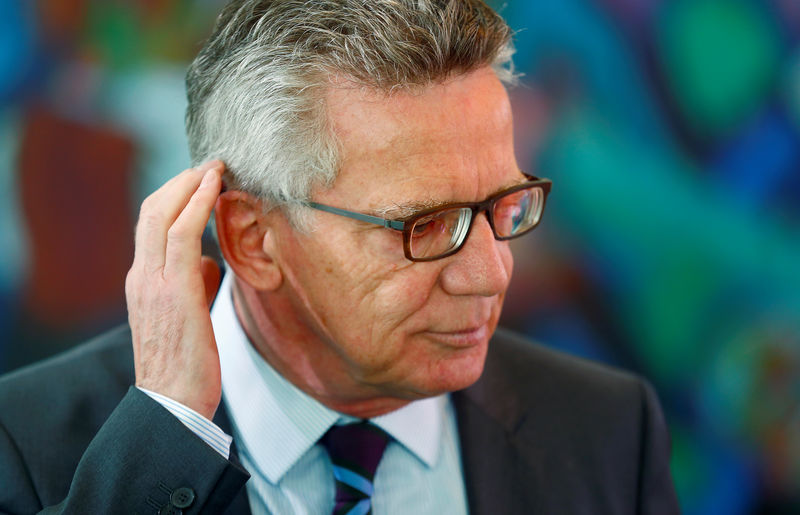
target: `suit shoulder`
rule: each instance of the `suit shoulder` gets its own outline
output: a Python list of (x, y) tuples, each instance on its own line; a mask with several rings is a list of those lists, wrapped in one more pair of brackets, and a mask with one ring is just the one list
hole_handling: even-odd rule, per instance
[(602, 513), (643, 512), (643, 505), (656, 506), (660, 503), (667, 507), (656, 511), (673, 513), (674, 499), (668, 473), (668, 436), (658, 403), (645, 381), (633, 374), (575, 357), (538, 345), (507, 331), (499, 330), (491, 340), (483, 375), (473, 386), (453, 396), (465, 470), (479, 504), (494, 505), (499, 496), (482, 494), (481, 486), (495, 482), (509, 486), (507, 495), (510, 505), (536, 507), (533, 511), (549, 513), (597, 511)]
[(477, 383), (466, 391), (467, 396), (495, 418), (509, 421), (518, 420), (533, 412), (546, 421), (569, 419), (571, 425), (591, 424), (602, 425), (603, 421), (634, 422), (645, 404), (652, 399), (651, 390), (647, 382), (635, 374), (564, 353), (533, 342), (511, 331), (499, 329), (491, 341), (483, 374)]
[(61, 414), (77, 404), (83, 406), (100, 405), (103, 412), (107, 410), (100, 398), (107, 398), (112, 409), (127, 390), (133, 379), (132, 349), (130, 342), (130, 329), (126, 326), (121, 326), (56, 356), (12, 372), (0, 378), (0, 415), (6, 423), (34, 410), (38, 416), (49, 413), (51, 417)]
[(556, 387), (560, 389), (605, 388), (629, 388), (642, 382), (641, 378), (633, 373), (565, 353), (529, 340), (521, 335), (506, 329), (498, 329), (492, 341), (487, 359), (487, 374), (502, 373), (518, 386), (529, 384), (539, 388)]

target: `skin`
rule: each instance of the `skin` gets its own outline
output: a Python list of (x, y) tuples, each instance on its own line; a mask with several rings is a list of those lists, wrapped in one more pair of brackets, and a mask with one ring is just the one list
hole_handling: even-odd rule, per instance
[(208, 307), (216, 292), (220, 274), (219, 269), (211, 259), (201, 257), (201, 236), (221, 187), (222, 162), (213, 161), (195, 169), (185, 170), (143, 201), (136, 230), (136, 250), (133, 264), (127, 275), (125, 289), (132, 335), (136, 385), (165, 395), (191, 408), (211, 419), (221, 399), (220, 368)]
[[(465, 388), (477, 380), (482, 371), (489, 338), (496, 328), (514, 261), (507, 243), (495, 241), (485, 215), (478, 217), (464, 249), (449, 258), (417, 264), (403, 258), (401, 233), (326, 213), (314, 213), (316, 230), (306, 234), (293, 229), (278, 209), (264, 216), (259, 202), (240, 192), (224, 193), (217, 205), (217, 221), (222, 251), (237, 276), (234, 303), (247, 333), (257, 350), (281, 375), (330, 408), (358, 417), (373, 417), (401, 407), (412, 400)], [(387, 96), (357, 88), (337, 87), (328, 96), (329, 116), (342, 148), (343, 162), (334, 187), (311, 195), (316, 202), (372, 214), (401, 205), (483, 200), (491, 194), (524, 180), (514, 159), (511, 112), (506, 91), (488, 67), (413, 94), (399, 93)]]
[[(306, 234), (293, 228), (279, 209), (265, 213), (260, 201), (238, 190), (219, 194), (223, 163), (213, 162), (175, 177), (143, 203), (137, 230), (137, 254), (125, 285), (133, 336), (137, 385), (167, 395), (211, 419), (220, 401), (221, 388), (218, 358), (207, 307), (216, 289), (219, 271), (200, 256), (200, 236), (216, 199), (216, 219), (221, 251), (235, 274), (234, 301), (237, 313), (254, 347), (283, 376), (329, 408), (364, 419), (392, 411), (416, 399), (465, 388), (477, 380), (482, 371), (490, 336), (496, 328), (514, 261), (507, 243), (495, 241), (484, 214), (476, 218), (470, 237), (458, 254), (434, 262), (413, 263), (403, 258), (401, 233), (326, 213), (314, 213), (316, 230)], [(481, 200), (524, 179), (514, 159), (510, 105), (504, 87), (487, 67), (413, 93), (397, 93), (387, 96), (344, 85), (331, 90), (327, 99), (330, 120), (341, 143), (343, 162), (333, 188), (312, 192), (314, 201), (373, 214), (409, 205)]]

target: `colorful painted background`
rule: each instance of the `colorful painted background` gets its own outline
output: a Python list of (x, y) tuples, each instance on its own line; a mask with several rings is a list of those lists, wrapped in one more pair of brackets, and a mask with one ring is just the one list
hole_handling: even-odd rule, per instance
[[(528, 171), (555, 181), (544, 224), (534, 235), (517, 241), (515, 279), (504, 314), (505, 322), (550, 345), (638, 372), (651, 379), (661, 398), (673, 437), (673, 470), (685, 514), (800, 514), (800, 43), (800, 4), (795, 0), (511, 0), (499, 7), (517, 33), (517, 65), (523, 84), (512, 92), (520, 164)], [(9, 369), (65, 348), (125, 319), (123, 281), (132, 256), (132, 229), (140, 200), (189, 163), (183, 130), (183, 73), (222, 4), (216, 0), (0, 0), (0, 361), (0, 369)]]

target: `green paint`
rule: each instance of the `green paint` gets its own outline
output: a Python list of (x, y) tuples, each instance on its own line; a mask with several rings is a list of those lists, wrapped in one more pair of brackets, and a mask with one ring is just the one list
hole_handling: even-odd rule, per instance
[(687, 0), (667, 3), (660, 35), (660, 48), (668, 82), (686, 121), (702, 138), (722, 136), (744, 121), (766, 101), (775, 82), (780, 57), (777, 29), (759, 8), (749, 2), (738, 0)]
[(90, 7), (88, 17), (87, 42), (90, 52), (96, 55), (100, 61), (112, 69), (126, 68), (142, 63), (144, 48), (141, 32), (142, 28), (138, 10), (130, 5), (113, 2), (93, 2)]

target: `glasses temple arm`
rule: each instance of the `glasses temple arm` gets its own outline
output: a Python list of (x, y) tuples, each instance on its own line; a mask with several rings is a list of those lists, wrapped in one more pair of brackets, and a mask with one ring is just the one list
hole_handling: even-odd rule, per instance
[(384, 227), (402, 231), (405, 227), (405, 222), (386, 219), (374, 216), (351, 211), (313, 202), (306, 202), (305, 205), (318, 210), (354, 219), (368, 223), (379, 225)]

